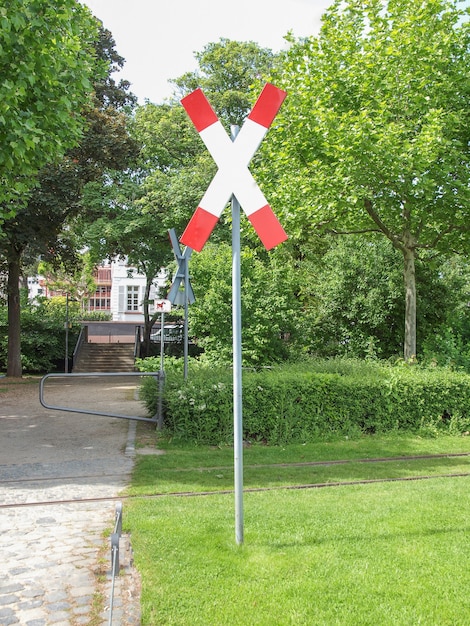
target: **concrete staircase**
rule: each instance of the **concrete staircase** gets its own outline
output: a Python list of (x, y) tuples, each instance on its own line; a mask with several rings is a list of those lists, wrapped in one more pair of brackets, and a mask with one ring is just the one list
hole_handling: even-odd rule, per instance
[(122, 343), (83, 343), (73, 368), (73, 373), (102, 372), (127, 372), (134, 371), (134, 344)]

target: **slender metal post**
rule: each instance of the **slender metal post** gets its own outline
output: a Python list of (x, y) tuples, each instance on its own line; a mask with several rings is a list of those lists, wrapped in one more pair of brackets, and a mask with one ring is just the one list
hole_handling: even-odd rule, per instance
[(69, 352), (69, 294), (67, 291), (66, 296), (66, 311), (65, 334), (65, 356), (64, 369), (65, 373), (68, 373), (69, 367), (68, 368)]
[(158, 392), (157, 415), (157, 430), (162, 430), (163, 426), (163, 394), (165, 377), (164, 366), (164, 319), (165, 315), (162, 310), (161, 317), (161, 325), (160, 362), (160, 369), (158, 379)]
[[(243, 508), (243, 438), (242, 415), (242, 347), (241, 324), (241, 255), (240, 232), (240, 205), (236, 197), (232, 194), (232, 315), (233, 337), (233, 391), (234, 413), (234, 463), (235, 513), (235, 532), (237, 544), (242, 544), (244, 539)], [(239, 130), (238, 126), (231, 126), (231, 132), (232, 142), (237, 137)]]
[(187, 258), (185, 258), (184, 263), (184, 378), (186, 381), (188, 374), (188, 308), (189, 296), (188, 298), (189, 290), (189, 263)]
[(161, 341), (160, 342), (160, 371), (164, 371), (164, 313), (162, 310), (161, 316), (161, 320), (160, 337)]

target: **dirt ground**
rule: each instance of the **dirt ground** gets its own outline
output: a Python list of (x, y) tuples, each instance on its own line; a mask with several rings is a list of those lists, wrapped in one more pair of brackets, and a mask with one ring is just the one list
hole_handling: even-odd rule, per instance
[(0, 379), (0, 466), (11, 464), (65, 462), (88, 463), (93, 457), (106, 458), (116, 457), (116, 451), (122, 451), (127, 439), (129, 420), (111, 417), (78, 413), (75, 409), (130, 416), (147, 417), (144, 406), (137, 399), (138, 378), (121, 376), (109, 378), (49, 378), (44, 383), (44, 400), (47, 405), (67, 408), (68, 412), (43, 407), (39, 400), (40, 383), (38, 378), (25, 378), (20, 380)]

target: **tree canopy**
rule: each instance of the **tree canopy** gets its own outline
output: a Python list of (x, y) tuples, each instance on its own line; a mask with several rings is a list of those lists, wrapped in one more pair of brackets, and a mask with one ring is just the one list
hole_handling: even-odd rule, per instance
[(252, 95), (253, 88), (263, 76), (267, 76), (274, 64), (275, 56), (270, 49), (262, 48), (255, 42), (242, 42), (221, 38), (219, 41), (207, 44), (202, 51), (194, 54), (199, 66), (196, 71), (187, 73), (172, 81), (176, 88), (176, 95), (180, 99), (197, 88), (201, 88), (209, 99), (218, 116), (227, 126), (234, 125), (241, 125), (253, 104)]
[(388, 238), (404, 258), (406, 308), (404, 352), (406, 360), (416, 355), (416, 304), (415, 259), (424, 250), (443, 251), (468, 250), (470, 226), (469, 147), (470, 132), (469, 111), (470, 84), (468, 80), (470, 32), (469, 23), (455, 0), (337, 0), (325, 14), (319, 36), (295, 42), (286, 54), (275, 81), (289, 93), (278, 120), (276, 130), (264, 153), (271, 170), (264, 178), (279, 206), (285, 207), (284, 223), (291, 232), (305, 241), (316, 228), (335, 233), (379, 232)]
[(105, 66), (97, 61), (93, 42), (97, 39), (98, 25), (88, 9), (75, 0), (11, 0), (0, 7), (0, 26), (2, 34), (0, 49), (0, 219), (13, 213), (20, 200), (24, 201), (35, 182), (36, 173), (47, 163), (54, 161), (79, 141), (85, 124), (84, 109), (91, 101), (92, 81), (105, 74)]
[(104, 180), (109, 170), (126, 168), (137, 153), (137, 144), (127, 133), (127, 118), (122, 108), (133, 103), (136, 98), (127, 93), (128, 83), (116, 86), (110, 75), (115, 64), (124, 62), (114, 50), (114, 41), (110, 32), (100, 27), (94, 38), (94, 55), (108, 71), (95, 77), (93, 94), (91, 87), (87, 104), (78, 114), (88, 123), (78, 145), (71, 147), (62, 158), (47, 163), (38, 171), (36, 190), (24, 201), (10, 202), (15, 208), (13, 216), (4, 220), (0, 237), (0, 258), (7, 274), (8, 322), (9, 329), (7, 375), (16, 377), (21, 375), (22, 368), (21, 359), (20, 304), (19, 286), (25, 255), (42, 258), (54, 264), (78, 263), (79, 248), (77, 220), (81, 226), (94, 218), (93, 207), (85, 207), (82, 196), (85, 185), (91, 181)]
[[(132, 169), (119, 178), (119, 185), (94, 186), (87, 191), (88, 202), (100, 210), (102, 217), (86, 229), (86, 236), (96, 257), (126, 256), (131, 264), (147, 277), (147, 293), (144, 302), (144, 351), (150, 346), (150, 330), (158, 314), (150, 314), (148, 298), (151, 285), (163, 266), (173, 258), (167, 231), (173, 227), (180, 236), (217, 168), (175, 94), (175, 100), (160, 105), (148, 103), (136, 109), (131, 126), (132, 135), (141, 147), (140, 156)], [(259, 76), (268, 72), (272, 66), (273, 53), (252, 42), (238, 42), (222, 39), (218, 42), (207, 45), (202, 52), (195, 55), (200, 68), (173, 81), (180, 97), (199, 87), (203, 88), (212, 105), (227, 125), (240, 122), (253, 104), (253, 84)], [(221, 239), (228, 233), (222, 228), (217, 230), (216, 238)]]

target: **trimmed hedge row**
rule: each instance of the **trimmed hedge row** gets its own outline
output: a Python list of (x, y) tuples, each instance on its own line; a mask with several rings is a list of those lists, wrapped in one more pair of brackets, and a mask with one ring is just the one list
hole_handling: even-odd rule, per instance
[[(405, 430), (431, 435), (441, 430), (456, 432), (470, 430), (470, 375), (439, 368), (395, 367), (335, 362), (335, 368), (328, 362), (300, 368), (290, 366), (257, 372), (246, 371), (243, 375), (243, 426), (245, 439), (273, 444), (297, 443), (340, 436), (356, 436), (363, 434)], [(201, 369), (189, 375), (186, 382), (173, 374), (167, 377), (164, 402), (165, 408), (165, 427), (170, 435), (181, 440), (214, 445), (232, 443), (233, 437), (232, 373), (226, 370)], [(156, 392), (148, 378), (141, 394), (151, 413), (155, 413)]]

